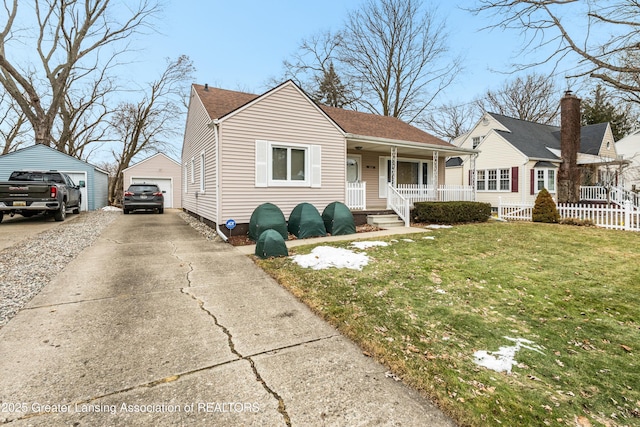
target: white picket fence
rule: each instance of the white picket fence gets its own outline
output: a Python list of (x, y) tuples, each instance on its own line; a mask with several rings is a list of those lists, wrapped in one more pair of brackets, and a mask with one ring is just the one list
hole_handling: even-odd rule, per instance
[[(630, 231), (640, 231), (640, 210), (634, 208), (630, 201), (626, 201), (623, 206), (609, 205), (563, 204), (557, 204), (557, 209), (560, 216), (563, 219), (573, 218), (581, 220), (589, 220), (599, 227)], [(529, 205), (517, 203), (505, 203), (500, 200), (498, 207), (498, 218), (506, 220), (517, 220), (532, 221), (533, 205)]]
[(366, 182), (346, 182), (346, 205), (351, 209), (358, 210), (362, 210), (366, 209)]

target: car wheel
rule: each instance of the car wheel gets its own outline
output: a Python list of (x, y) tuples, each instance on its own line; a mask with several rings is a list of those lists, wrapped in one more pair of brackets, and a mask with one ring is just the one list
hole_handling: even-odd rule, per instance
[(66, 202), (62, 200), (61, 205), (59, 210), (58, 210), (54, 213), (54, 217), (55, 221), (64, 221), (66, 217)]
[(0, 212), (0, 223), (2, 221), (4, 214), (3, 212)]
[(79, 198), (77, 207), (74, 208), (72, 212), (75, 214), (79, 214), (81, 210), (81, 198), (80, 200)]
[(123, 214), (129, 214), (129, 210), (127, 209), (123, 209)]
[(163, 214), (164, 210), (163, 208), (159, 208), (158, 210), (158, 214)]

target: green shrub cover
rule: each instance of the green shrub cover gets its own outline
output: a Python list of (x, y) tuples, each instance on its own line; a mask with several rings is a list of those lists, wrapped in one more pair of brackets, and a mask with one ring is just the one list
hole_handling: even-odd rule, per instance
[(306, 203), (299, 203), (293, 210), (290, 215), (288, 223), (288, 232), (299, 238), (317, 237), (326, 236), (326, 231), (323, 219), (317, 209), (312, 204)]
[(256, 241), (265, 230), (271, 229), (275, 230), (281, 234), (283, 240), (288, 240), (288, 235), (287, 226), (285, 218), (281, 210), (276, 205), (269, 203), (264, 203), (256, 208), (251, 215), (249, 226), (249, 238)]
[(412, 211), (411, 216), (415, 222), (443, 223), (448, 224), (456, 223), (479, 222), (486, 222), (491, 215), (491, 205), (488, 203), (459, 201), (453, 202), (416, 202)]
[(534, 222), (557, 223), (560, 219), (555, 203), (549, 192), (544, 187), (537, 195), (532, 214), (532, 219)]
[(255, 250), (255, 255), (261, 258), (288, 256), (288, 250), (281, 234), (273, 229), (267, 229), (258, 238)]
[(355, 222), (352, 214), (348, 207), (344, 204), (339, 202), (332, 202), (323, 210), (322, 217), (326, 231), (332, 235), (342, 235), (355, 234), (356, 232)]

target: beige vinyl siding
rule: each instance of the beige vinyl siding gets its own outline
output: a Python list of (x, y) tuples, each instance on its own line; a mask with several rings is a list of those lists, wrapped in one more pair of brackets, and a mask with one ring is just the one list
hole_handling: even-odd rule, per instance
[[(503, 191), (476, 191), (476, 201), (489, 203), (493, 206), (497, 206), (500, 197), (505, 202), (521, 202), (529, 193), (529, 167), (524, 165), (527, 159), (523, 154), (506, 141), (500, 136), (494, 132), (490, 132), (477, 148), (480, 152), (476, 160), (476, 170), (501, 169), (511, 169), (518, 166), (518, 182), (519, 192)], [(469, 173), (471, 162), (466, 160), (463, 164), (463, 180), (464, 185), (469, 185)], [(536, 162), (528, 162), (533, 165)]]
[[(202, 217), (217, 223), (216, 212), (216, 151), (214, 130), (208, 126), (212, 121), (193, 88), (191, 97), (185, 132), (182, 155), (182, 164), (180, 176), (185, 177), (184, 169), (188, 168), (186, 188), (186, 193), (184, 182), (178, 192), (182, 198), (182, 207), (187, 210)], [(200, 156), (203, 149), (205, 153), (205, 192), (200, 194), (200, 171), (202, 167)], [(192, 173), (195, 178), (193, 184), (191, 180)], [(192, 158), (194, 170), (192, 172)]]
[[(285, 85), (245, 108), (223, 121), (220, 132), (221, 148), (221, 222), (232, 219), (239, 223), (248, 223), (253, 210), (259, 205), (266, 202), (274, 203), (281, 209), (287, 219), (292, 209), (301, 202), (312, 203), (320, 212), (332, 201), (345, 201), (346, 159), (345, 139), (340, 130), (301, 93), (292, 85)], [(255, 164), (256, 140), (266, 140), (271, 142), (316, 145), (321, 146), (321, 188), (301, 187), (256, 187)]]
[(132, 182), (133, 178), (147, 179), (162, 178), (172, 178), (172, 206), (175, 208), (181, 208), (181, 192), (183, 192), (181, 166), (177, 163), (163, 154), (156, 154), (126, 169), (123, 173), (123, 186), (125, 190)]
[[(604, 136), (598, 155), (602, 157), (615, 159), (617, 156), (616, 145), (614, 142), (614, 138), (610, 126), (608, 126)], [(609, 145), (607, 148), (607, 143)]]

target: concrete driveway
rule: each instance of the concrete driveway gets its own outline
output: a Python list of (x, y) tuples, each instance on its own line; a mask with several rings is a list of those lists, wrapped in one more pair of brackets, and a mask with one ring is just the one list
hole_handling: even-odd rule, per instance
[(50, 216), (38, 215), (28, 218), (23, 217), (20, 215), (16, 215), (12, 218), (8, 215), (4, 215), (2, 222), (0, 224), (0, 250), (13, 245), (22, 240), (57, 226), (78, 217), (79, 216), (68, 213), (64, 222), (57, 222)]
[(138, 426), (158, 425), (285, 426), (343, 426), (362, 425), (453, 426), (452, 422), (420, 395), (385, 375), (386, 369), (362, 354), (357, 347), (316, 316), (229, 244), (207, 242), (174, 212), (159, 215), (121, 215), (97, 241), (64, 269), (29, 305), (0, 331), (0, 419), (15, 425)]

